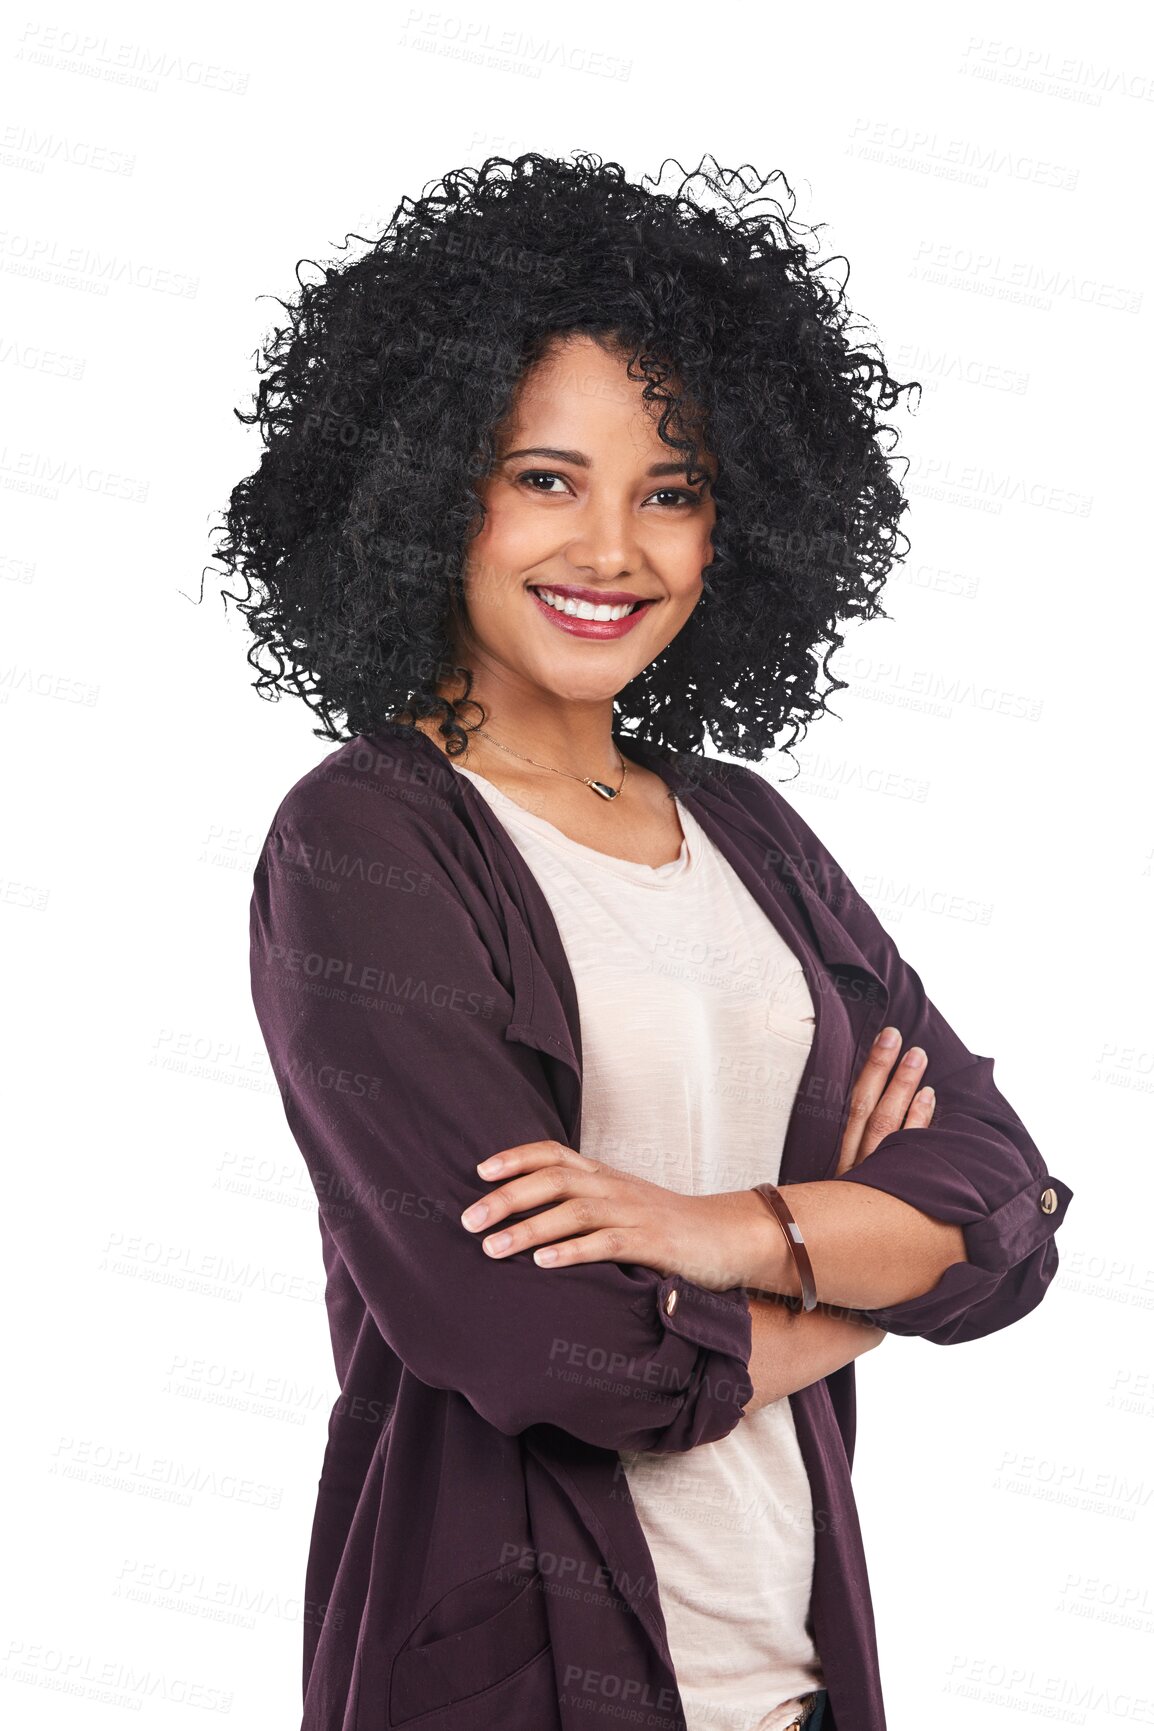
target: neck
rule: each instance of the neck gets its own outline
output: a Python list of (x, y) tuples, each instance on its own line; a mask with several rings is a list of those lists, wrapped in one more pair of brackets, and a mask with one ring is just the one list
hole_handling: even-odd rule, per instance
[[(518, 767), (527, 775), (535, 773), (526, 759), (531, 759), (535, 765), (606, 781), (615, 786), (620, 776), (620, 759), (612, 737), (614, 717), (612, 699), (587, 703), (521, 698), (506, 692), (479, 692), (475, 683), (473, 695), (486, 711), (480, 732), (475, 731), (476, 712), (468, 708), (463, 713), (471, 758), (501, 761), (508, 772)], [(426, 718), (418, 725), (444, 748), (436, 718)]]
[(620, 773), (620, 757), (606, 729), (599, 730), (595, 741), (587, 731), (579, 735), (551, 730), (540, 738), (524, 727), (515, 730), (499, 718), (492, 725), (488, 718), (478, 733), (470, 734), (470, 755), (489, 752), (503, 760), (507, 770), (517, 766), (531, 773), (531, 766), (600, 779), (615, 783)]

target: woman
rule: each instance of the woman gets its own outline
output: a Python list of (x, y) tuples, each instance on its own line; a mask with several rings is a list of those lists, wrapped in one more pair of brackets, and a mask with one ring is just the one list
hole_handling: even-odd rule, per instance
[(992, 1080), (992, 1060), (969, 1053), (820, 840), (766, 779), (701, 753), (702, 738), (753, 762), (823, 709), (814, 653), (847, 617), (875, 615), (904, 504), (888, 472), (877, 414), (900, 394), (876, 354), (849, 343), (845, 318), (783, 216), (762, 213), (740, 177), (704, 175), (706, 203), (630, 185), (617, 165), (527, 157), (453, 175), (399, 213), (371, 253), (304, 289), (259, 390), (266, 456), (232, 498), (224, 559), (250, 583), (242, 608), (272, 664), (259, 686), (303, 695), (339, 746), (285, 795), (253, 879), (252, 993), (289, 1122), (316, 1189), (338, 1379), (307, 1567), (303, 1730), (566, 1731), (598, 1721), (679, 1731), (885, 1731), (866, 1566), (851, 1491), (855, 1360), (891, 1332), (957, 1342), (1003, 1328), (1039, 1304), (1058, 1264), (1053, 1235), (1071, 1199)]

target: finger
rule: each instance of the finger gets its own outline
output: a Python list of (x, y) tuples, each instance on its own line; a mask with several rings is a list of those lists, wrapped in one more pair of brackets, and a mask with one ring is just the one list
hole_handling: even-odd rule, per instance
[(598, 1198), (578, 1197), (552, 1208), (547, 1209), (530, 1219), (500, 1229), (482, 1240), (482, 1246), (490, 1257), (501, 1259), (526, 1250), (550, 1247), (562, 1250), (573, 1234), (594, 1232), (605, 1227), (608, 1212)]
[(902, 1127), (909, 1106), (922, 1081), (927, 1061), (926, 1053), (919, 1047), (912, 1047), (904, 1056), (868, 1121), (862, 1136), (860, 1157), (864, 1157), (873, 1151), (885, 1136)]
[(603, 1261), (635, 1262), (642, 1266), (657, 1266), (646, 1259), (647, 1255), (633, 1240), (618, 1227), (609, 1227), (540, 1248), (534, 1252), (534, 1261), (542, 1266), (555, 1267)]
[(902, 1128), (923, 1128), (928, 1126), (932, 1119), (936, 1100), (934, 1090), (929, 1087), (923, 1087), (915, 1094), (906, 1115)]
[[(928, 1127), (932, 1121), (936, 1103), (935, 1091), (929, 1087), (924, 1087), (915, 1094), (905, 1115), (901, 1128), (916, 1129)], [(865, 1149), (852, 1164), (860, 1164), (882, 1139), (878, 1136), (873, 1138), (872, 1148), (867, 1140)]]
[[(861, 1072), (855, 1080), (851, 1093), (849, 1111), (839, 1154), (838, 1175), (853, 1166), (859, 1156), (861, 1142), (866, 1125), (881, 1096), (891, 1069), (901, 1053), (900, 1030), (891, 1025), (882, 1028), (872, 1044)], [(895, 1044), (887, 1047), (880, 1043), (886, 1034), (896, 1035)]]
[(588, 1183), (592, 1175), (558, 1161), (527, 1172), (504, 1183), (469, 1205), (461, 1214), (461, 1223), (469, 1230), (490, 1229), (509, 1216), (546, 1203), (557, 1202), (572, 1195), (579, 1186)]
[(567, 1164), (589, 1172), (599, 1170), (599, 1163), (556, 1140), (545, 1140), (515, 1146), (498, 1152), (477, 1165), (478, 1172), (486, 1178), (534, 1169), (542, 1165)]

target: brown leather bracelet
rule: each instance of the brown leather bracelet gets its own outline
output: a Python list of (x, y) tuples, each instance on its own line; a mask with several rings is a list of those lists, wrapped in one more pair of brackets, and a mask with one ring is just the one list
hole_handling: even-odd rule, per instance
[(799, 1227), (780, 1191), (772, 1183), (764, 1182), (752, 1187), (753, 1191), (760, 1195), (782, 1227), (794, 1258), (800, 1280), (803, 1311), (812, 1311), (818, 1303), (812, 1264)]

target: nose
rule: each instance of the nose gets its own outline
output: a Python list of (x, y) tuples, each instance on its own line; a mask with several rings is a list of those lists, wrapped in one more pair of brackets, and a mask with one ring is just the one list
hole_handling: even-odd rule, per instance
[(613, 579), (636, 572), (644, 564), (639, 535), (639, 525), (630, 504), (603, 493), (597, 496), (592, 489), (582, 506), (565, 551), (568, 561), (574, 570), (605, 579)]

